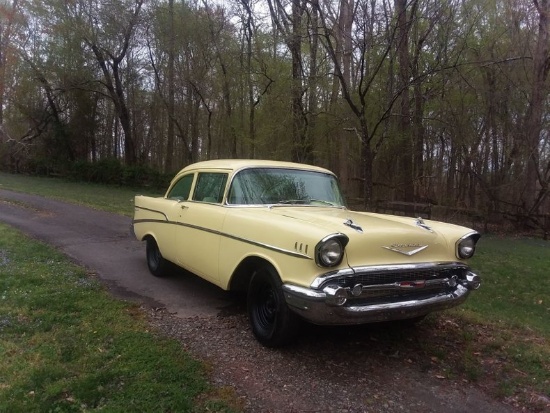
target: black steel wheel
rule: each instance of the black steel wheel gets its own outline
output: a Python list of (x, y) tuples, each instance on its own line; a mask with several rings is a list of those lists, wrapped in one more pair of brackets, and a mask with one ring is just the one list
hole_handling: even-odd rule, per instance
[(282, 289), (282, 283), (275, 270), (268, 266), (265, 266), (258, 269), (254, 274), (250, 283), (247, 298), (248, 313), (253, 333), (260, 343), (268, 347), (279, 347), (289, 343), (296, 336), (300, 322), (299, 317), (289, 309), (286, 303)]
[(147, 263), (149, 270), (151, 274), (157, 277), (163, 277), (166, 273), (167, 261), (163, 257), (154, 238), (150, 237), (146, 239), (146, 253)]

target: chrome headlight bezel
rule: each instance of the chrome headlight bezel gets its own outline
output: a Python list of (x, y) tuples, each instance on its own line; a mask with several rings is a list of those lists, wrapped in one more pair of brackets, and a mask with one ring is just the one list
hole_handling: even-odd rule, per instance
[(474, 231), (474, 232), (469, 233), (459, 239), (456, 243), (456, 254), (457, 258), (462, 259), (469, 259), (473, 257), (475, 253), (477, 243), (481, 236), (479, 233)]
[(315, 248), (315, 259), (318, 266), (323, 267), (334, 267), (339, 265), (343, 260), (345, 253), (345, 248), (350, 239), (343, 234), (334, 234), (326, 237), (317, 244)]

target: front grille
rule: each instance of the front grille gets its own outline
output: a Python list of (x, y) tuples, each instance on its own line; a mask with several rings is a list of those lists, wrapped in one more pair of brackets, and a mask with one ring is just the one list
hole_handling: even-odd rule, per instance
[(354, 285), (361, 284), (365, 286), (385, 284), (392, 284), (398, 282), (426, 280), (444, 279), (446, 278), (451, 279), (454, 275), (459, 279), (464, 279), (467, 271), (465, 267), (453, 267), (449, 268), (433, 268), (406, 270), (384, 271), (384, 270), (372, 272), (369, 271), (331, 280), (330, 284), (345, 287), (353, 288)]
[[(456, 281), (465, 279), (467, 270), (465, 266), (451, 264), (446, 266), (442, 265), (433, 265), (397, 268), (393, 267), (376, 267), (372, 269), (365, 267), (352, 275), (338, 276), (329, 278), (321, 285), (321, 289), (327, 286), (344, 288), (350, 291), (359, 284), (364, 288), (359, 296), (353, 296), (349, 292), (348, 299), (355, 305), (363, 305), (388, 302), (404, 301), (411, 299), (418, 299), (451, 292), (456, 289)], [(419, 287), (403, 288), (397, 287), (408, 283), (419, 282)], [(454, 283), (448, 281), (455, 279)]]

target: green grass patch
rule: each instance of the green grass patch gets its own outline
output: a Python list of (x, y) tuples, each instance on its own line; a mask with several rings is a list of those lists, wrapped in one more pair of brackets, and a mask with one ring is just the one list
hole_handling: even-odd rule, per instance
[[(0, 189), (4, 189), (34, 194), (88, 206), (94, 208), (129, 216), (133, 215), (133, 201), (136, 194), (156, 196), (160, 196), (164, 195), (163, 191), (139, 188), (131, 188), (79, 182), (74, 182), (58, 178), (39, 177), (11, 174), (0, 172)], [(166, 182), (166, 187), (168, 187), (169, 182)]]
[(449, 355), (448, 359), (454, 363), (454, 368), (464, 374), (468, 379), (482, 383), (486, 388), (491, 387), (497, 396), (508, 399), (511, 404), (520, 399), (522, 405), (529, 405), (533, 411), (542, 411), (548, 407), (550, 398), (550, 242), (538, 239), (486, 236), (480, 240), (476, 254), (470, 265), (482, 276), (482, 287), (474, 292), (462, 306), (444, 313), (458, 318), (456, 332), (449, 329), (447, 337), (454, 337), (459, 350), (456, 355)]
[(508, 324), (518, 327), (526, 327), (550, 339), (550, 242), (537, 239), (522, 239), (491, 237), (484, 237), (480, 240), (476, 255), (470, 264), (482, 277), (482, 287), (471, 296), (464, 307), (472, 310), (486, 318), (495, 321), (504, 321)]
[(213, 404), (220, 407), (215, 411), (230, 411), (223, 402), (210, 398), (197, 402), (210, 389), (205, 377), (205, 367), (189, 357), (175, 340), (160, 337), (148, 331), (149, 327), (141, 312), (134, 305), (112, 299), (100, 283), (82, 269), (67, 261), (60, 253), (41, 243), (28, 240), (14, 230), (0, 224), (0, 355), (0, 412), (66, 412), (99, 409), (106, 411), (167, 411), (190, 412), (214, 411), (209, 407)]

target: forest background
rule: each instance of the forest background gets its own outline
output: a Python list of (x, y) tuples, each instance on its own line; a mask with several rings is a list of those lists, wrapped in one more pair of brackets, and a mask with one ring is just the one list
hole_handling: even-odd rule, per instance
[(549, 134), (550, 0), (41, 0), (0, 0), (0, 169), (12, 172), (71, 177), (84, 180), (134, 185), (165, 185), (175, 171), (195, 161), (222, 158), (261, 158), (298, 161), (323, 166), (335, 171), (349, 200), (371, 211), (390, 201), (437, 205), (487, 225), (512, 223), (516, 228), (550, 232), (550, 138)]

